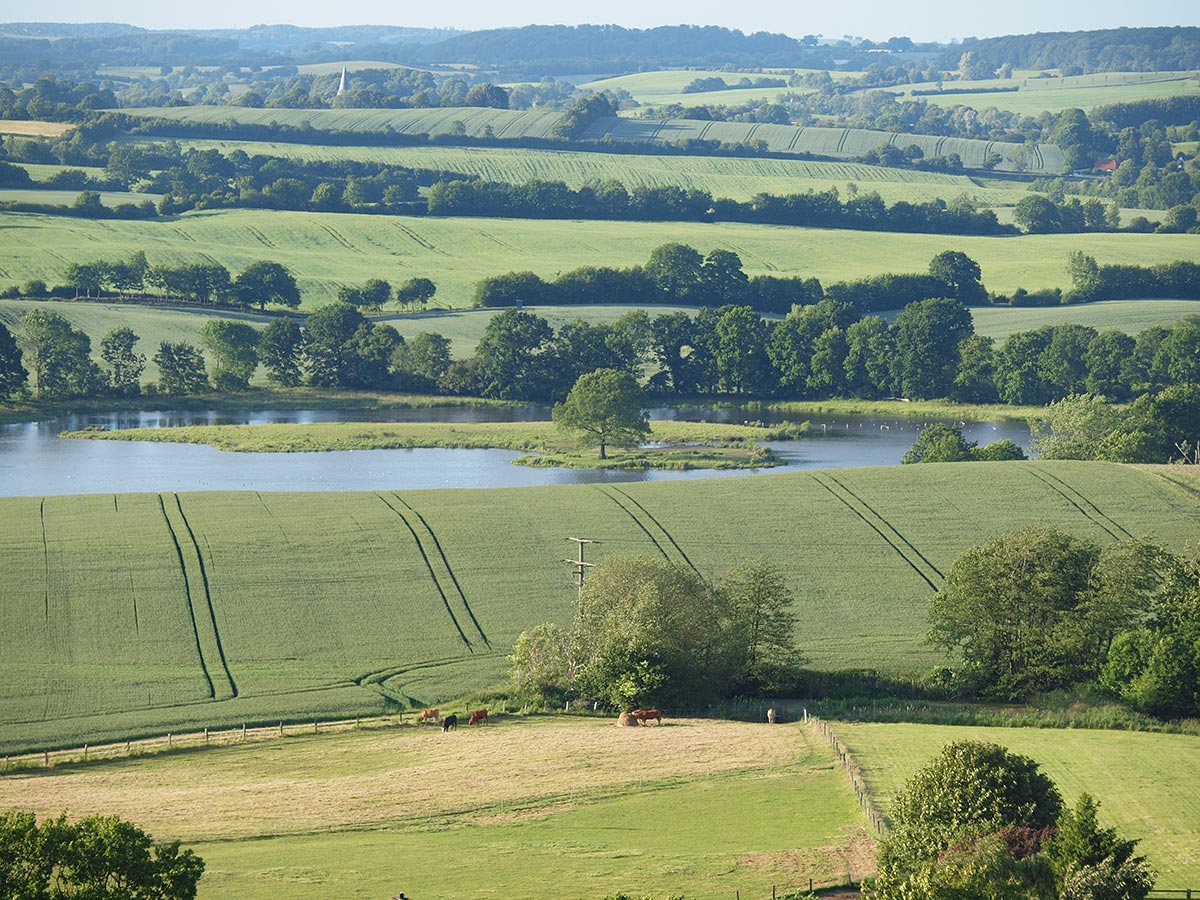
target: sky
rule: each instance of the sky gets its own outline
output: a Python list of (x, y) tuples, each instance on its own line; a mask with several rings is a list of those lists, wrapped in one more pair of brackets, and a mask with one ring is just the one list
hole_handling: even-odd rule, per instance
[(251, 25), (284, 23), (306, 26), (377, 24), (423, 27), (451, 27), (467, 30), (535, 24), (615, 24), (638, 28), (667, 24), (720, 25), (749, 32), (762, 30), (792, 35), (821, 34), (827, 37), (856, 36), (879, 40), (902, 35), (918, 40), (948, 40), (1006, 34), (1159, 25), (1200, 25), (1200, 4), (1193, 0), (1003, 0), (923, 0), (919, 2), (844, 0), (835, 3), (798, 0), (729, 2), (725, 0), (608, 0), (600, 4), (550, 2), (546, 0), (459, 0), (454, 4), (398, 2), (394, 0), (207, 0), (203, 3), (169, 3), (153, 0), (42, 0), (32, 5), (22, 0), (0, 0), (0, 21), (121, 22), (154, 29), (246, 27)]

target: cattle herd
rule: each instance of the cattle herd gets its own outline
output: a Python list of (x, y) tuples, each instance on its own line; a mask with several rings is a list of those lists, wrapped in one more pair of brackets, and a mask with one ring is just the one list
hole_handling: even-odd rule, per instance
[[(450, 714), (442, 718), (439, 708), (427, 708), (421, 710), (417, 716), (417, 724), (430, 723), (441, 726), (443, 732), (457, 729), (459, 719), (456, 714)], [(643, 725), (651, 721), (662, 724), (662, 715), (659, 709), (651, 709), (647, 710), (635, 709), (624, 715), (637, 724)], [(468, 717), (467, 724), (471, 726), (478, 724), (487, 725), (489, 721), (487, 708), (483, 708), (471, 712)]]

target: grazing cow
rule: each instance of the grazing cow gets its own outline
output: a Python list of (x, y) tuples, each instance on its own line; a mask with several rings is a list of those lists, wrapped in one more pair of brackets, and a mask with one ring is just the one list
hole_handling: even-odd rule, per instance
[(420, 723), (431, 721), (435, 724), (440, 724), (441, 720), (439, 709), (435, 708), (424, 709), (419, 713), (417, 721)]
[(641, 724), (646, 724), (648, 720), (655, 720), (660, 726), (662, 723), (662, 717), (661, 712), (657, 709), (644, 710), (639, 709), (631, 711), (630, 715)]
[(450, 714), (443, 719), (442, 724), (442, 729), (444, 733), (452, 729), (456, 729), (458, 720), (456, 714)]
[(468, 725), (483, 724), (488, 724), (488, 712), (486, 708), (473, 711), (469, 718)]

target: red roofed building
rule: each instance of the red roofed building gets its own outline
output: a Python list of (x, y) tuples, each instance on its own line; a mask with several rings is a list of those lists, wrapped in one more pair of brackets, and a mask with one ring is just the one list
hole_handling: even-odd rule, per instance
[(1117, 163), (1115, 159), (1101, 159), (1096, 161), (1094, 168), (1094, 171), (1110, 174), (1116, 171), (1117, 167)]

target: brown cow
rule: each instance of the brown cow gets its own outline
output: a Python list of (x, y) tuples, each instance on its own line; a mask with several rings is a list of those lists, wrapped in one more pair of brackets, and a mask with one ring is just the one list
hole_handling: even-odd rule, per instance
[(441, 723), (440, 711), (436, 708), (428, 708), (421, 711), (418, 716), (417, 720), (418, 724), (425, 722), (432, 722), (436, 725)]
[(483, 724), (488, 724), (488, 712), (486, 708), (473, 711), (469, 718), (468, 725)]
[(639, 709), (631, 711), (630, 715), (641, 724), (645, 724), (649, 720), (655, 720), (660, 726), (662, 723), (662, 716), (660, 710), (656, 709), (644, 710)]

